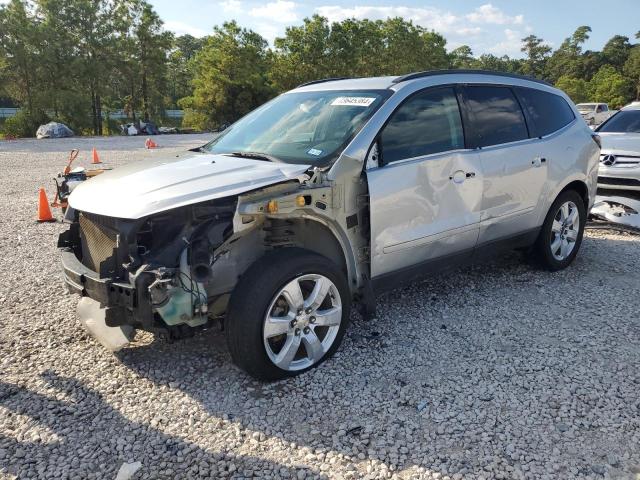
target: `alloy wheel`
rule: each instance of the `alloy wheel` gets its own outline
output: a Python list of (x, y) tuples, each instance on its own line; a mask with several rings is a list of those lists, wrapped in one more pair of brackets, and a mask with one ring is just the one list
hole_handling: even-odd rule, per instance
[(554, 258), (559, 261), (563, 261), (569, 257), (573, 251), (579, 234), (580, 226), (580, 217), (578, 208), (575, 203), (571, 201), (567, 201), (561, 205), (554, 217), (551, 229), (551, 240), (550, 244), (551, 252)]

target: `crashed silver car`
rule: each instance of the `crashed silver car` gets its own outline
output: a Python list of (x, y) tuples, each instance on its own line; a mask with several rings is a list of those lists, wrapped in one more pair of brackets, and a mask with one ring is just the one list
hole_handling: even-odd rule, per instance
[(346, 331), (352, 303), (367, 317), (374, 317), (376, 294), (426, 275), (472, 261), (504, 249), (526, 249), (549, 271), (568, 267), (578, 253), (589, 208), (595, 196), (599, 151), (597, 140), (566, 95), (548, 84), (523, 77), (486, 72), (440, 71), (393, 77), (316, 81), (281, 95), (239, 120), (204, 147), (181, 155), (130, 164), (82, 183), (71, 193), (66, 218), (71, 228), (59, 237), (65, 279), (71, 291), (81, 295), (80, 318), (102, 343), (121, 347), (133, 328), (182, 336), (222, 319), (232, 360), (257, 379), (272, 380), (294, 375), (319, 365), (336, 351)]
[(602, 145), (598, 183), (600, 188), (608, 189), (640, 191), (640, 104), (625, 107), (597, 128), (597, 133), (601, 137)]

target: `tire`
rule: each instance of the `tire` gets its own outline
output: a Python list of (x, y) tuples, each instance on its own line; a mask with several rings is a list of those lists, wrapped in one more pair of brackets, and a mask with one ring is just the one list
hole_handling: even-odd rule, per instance
[(233, 362), (257, 380), (272, 381), (297, 375), (317, 366), (333, 355), (341, 343), (348, 324), (350, 307), (350, 294), (345, 275), (332, 261), (318, 254), (297, 248), (285, 248), (267, 254), (248, 269), (241, 277), (231, 296), (225, 326), (227, 343)]
[[(580, 248), (587, 218), (584, 200), (575, 190), (567, 190), (559, 195), (552, 205), (546, 217), (537, 240), (533, 248), (533, 254), (537, 264), (542, 268), (549, 271), (557, 271), (568, 267), (574, 260)], [(576, 219), (579, 223), (575, 224)]]

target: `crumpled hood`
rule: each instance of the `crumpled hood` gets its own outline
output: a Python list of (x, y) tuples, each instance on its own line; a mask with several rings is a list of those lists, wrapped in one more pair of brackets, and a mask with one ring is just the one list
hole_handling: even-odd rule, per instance
[(69, 198), (69, 205), (76, 210), (113, 217), (135, 219), (182, 206), (238, 194), (254, 189), (297, 178), (310, 168), (310, 166), (279, 163), (221, 155), (189, 152), (184, 154), (135, 162), (101, 174), (76, 186)]
[(597, 132), (601, 138), (602, 144), (602, 153), (614, 153), (621, 154), (625, 153), (636, 156), (640, 156), (640, 134), (636, 133), (617, 133)]

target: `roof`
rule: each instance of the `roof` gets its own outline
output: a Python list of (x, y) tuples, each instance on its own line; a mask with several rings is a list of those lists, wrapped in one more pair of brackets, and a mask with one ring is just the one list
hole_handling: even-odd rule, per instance
[(294, 90), (311, 91), (338, 90), (357, 90), (396, 89), (406, 82), (422, 79), (433, 79), (433, 83), (437, 83), (437, 78), (443, 76), (463, 77), (451, 79), (455, 82), (487, 81), (493, 76), (495, 81), (501, 80), (514, 80), (513, 83), (526, 82), (531, 82), (551, 87), (547, 82), (535, 78), (515, 74), (481, 70), (461, 70), (437, 70), (413, 73), (400, 76), (369, 77), (353, 78), (333, 78), (321, 79), (305, 83), (299, 86)]
[(622, 110), (640, 110), (640, 101), (634, 101), (628, 105), (627, 105), (620, 109)]

